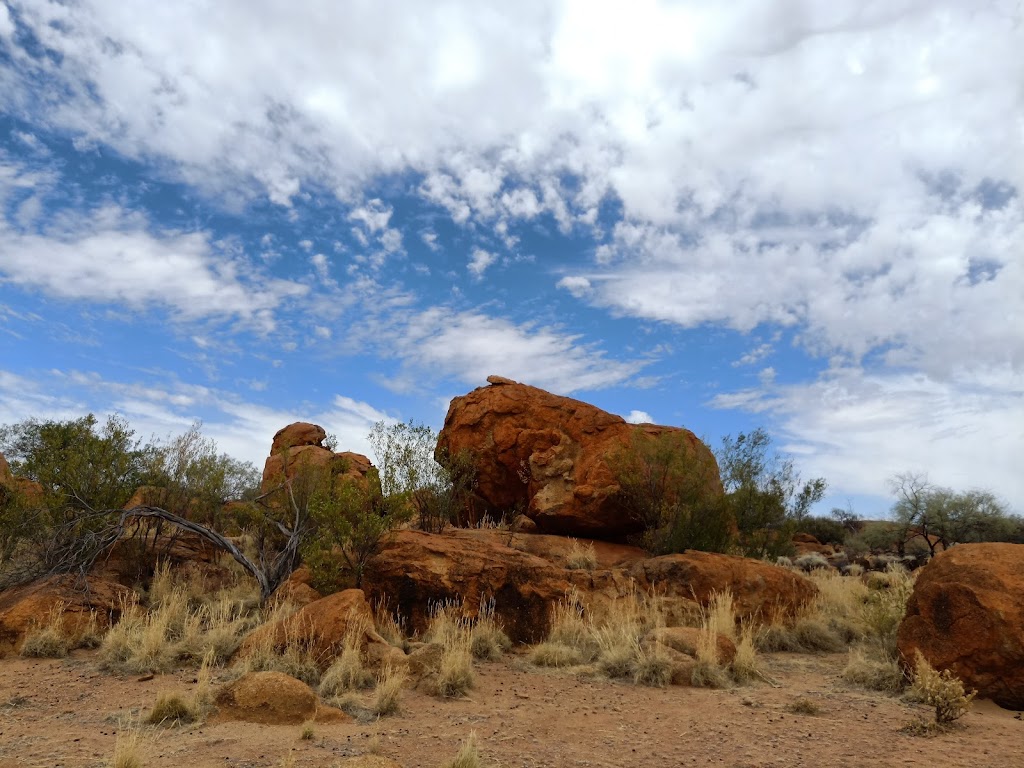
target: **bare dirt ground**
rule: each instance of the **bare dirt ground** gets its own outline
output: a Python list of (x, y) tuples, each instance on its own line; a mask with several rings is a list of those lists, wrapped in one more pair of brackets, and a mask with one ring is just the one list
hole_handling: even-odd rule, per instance
[[(738, 768), (808, 766), (962, 766), (1004, 768), (1024, 765), (1024, 723), (1012, 713), (980, 701), (964, 719), (962, 728), (929, 739), (904, 735), (899, 728), (929, 711), (886, 696), (847, 688), (838, 678), (846, 654), (812, 656), (779, 654), (765, 656), (765, 669), (780, 687), (763, 684), (720, 691), (677, 687), (654, 689), (532, 668), (514, 654), (501, 662), (478, 664), (476, 686), (466, 699), (441, 700), (411, 690), (403, 693), (401, 713), (370, 723), (316, 724), (312, 740), (301, 739), (302, 727), (221, 723), (179, 728), (144, 728), (146, 768), (187, 766), (231, 768), (277, 766), (291, 753), (295, 768), (344, 766), (345, 758), (365, 754), (374, 748), (408, 768), (437, 768), (453, 758), (461, 740), (476, 731), (484, 765), (505, 768), (724, 766)], [(195, 678), (187, 671), (146, 681), (99, 672), (93, 652), (79, 651), (66, 660), (0, 659), (0, 768), (35, 766), (78, 768), (105, 766), (112, 754), (120, 721), (127, 715), (145, 713), (161, 690), (187, 691)], [(821, 708), (818, 715), (793, 714), (788, 708), (802, 696)]]

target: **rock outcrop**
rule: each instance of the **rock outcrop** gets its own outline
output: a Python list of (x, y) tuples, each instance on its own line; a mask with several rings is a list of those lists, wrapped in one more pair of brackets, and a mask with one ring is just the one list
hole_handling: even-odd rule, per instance
[(780, 617), (792, 617), (815, 598), (818, 590), (811, 581), (785, 568), (749, 558), (708, 552), (690, 551), (680, 554), (672, 554), (646, 559), (631, 567), (628, 573), (642, 589), (651, 590), (660, 595), (694, 600), (703, 605), (709, 604), (715, 592), (720, 593), (727, 589), (732, 593), (735, 613), (739, 619), (758, 618), (769, 621), (774, 614)]
[(911, 667), (918, 649), (936, 669), (949, 669), (963, 681), (967, 689), (976, 689), (979, 695), (1007, 708), (1024, 710), (1024, 545), (997, 543), (959, 545), (937, 555), (920, 571), (898, 633), (898, 647), (904, 664)]
[(266, 671), (249, 673), (219, 689), (215, 698), (217, 713), (215, 720), (234, 720), (271, 725), (300, 724), (311, 721), (320, 722), (349, 722), (352, 718), (340, 710), (322, 704), (312, 689), (304, 683), (283, 673)]
[(329, 469), (334, 476), (338, 484), (353, 480), (361, 483), (376, 482), (376, 471), (367, 456), (352, 452), (333, 452), (322, 444), (327, 434), (321, 426), (298, 421), (281, 429), (274, 436), (270, 455), (266, 461), (262, 478), (261, 489), (263, 493), (269, 493), (281, 485), (286, 478), (293, 478), (300, 466)]
[(497, 618), (510, 638), (517, 642), (537, 642), (547, 633), (550, 605), (564, 597), (570, 586), (566, 571), (541, 558), (510, 548), (491, 532), (454, 530), (441, 535), (405, 530), (397, 533), (369, 563), (364, 574), (363, 585), (371, 602), (388, 601), (389, 609), (398, 611), (405, 619), (409, 630), (422, 633), (428, 625), (432, 607), (443, 602), (460, 602), (465, 617), (476, 617), (481, 600), (494, 599)]
[(723, 493), (713, 453), (691, 431), (673, 427), (629, 424), (620, 417), (579, 401), (492, 375), (489, 385), (452, 400), (438, 443), (437, 460), (467, 452), (473, 457), (477, 478), (476, 494), (483, 514), (497, 515), (518, 508), (534, 521), (541, 533), (615, 539), (638, 530), (638, 524), (627, 516), (616, 496), (620, 488), (615, 478), (614, 454), (628, 448), (633, 440), (646, 441), (670, 435), (689, 456), (689, 463), (710, 495)]
[(121, 609), (134, 595), (133, 591), (117, 583), (101, 578), (90, 577), (86, 585), (74, 575), (64, 574), (44, 578), (0, 593), (0, 656), (19, 651), (26, 633), (38, 624), (45, 623), (52, 610), (59, 607), (63, 617), (65, 631), (72, 637), (79, 635), (88, 625), (93, 615), (99, 629), (109, 626), (120, 617)]
[[(556, 538), (488, 530), (455, 530), (437, 534), (400, 530), (367, 565), (363, 586), (371, 603), (384, 600), (405, 619), (408, 631), (423, 632), (429, 622), (431, 606), (441, 602), (460, 602), (464, 617), (476, 617), (481, 601), (493, 599), (496, 617), (513, 642), (535, 643), (548, 635), (551, 607), (574, 589), (583, 601), (599, 611), (615, 599), (637, 590), (655, 589), (671, 618), (692, 614), (699, 604), (707, 604), (715, 592), (731, 589), (738, 614), (744, 618), (774, 611), (791, 616), (814, 597), (816, 589), (808, 579), (777, 566), (733, 556), (696, 552), (645, 559), (642, 551), (629, 547), (595, 546), (598, 562), (594, 570), (566, 569), (563, 550), (552, 543)], [(536, 537), (546, 546), (530, 547)]]

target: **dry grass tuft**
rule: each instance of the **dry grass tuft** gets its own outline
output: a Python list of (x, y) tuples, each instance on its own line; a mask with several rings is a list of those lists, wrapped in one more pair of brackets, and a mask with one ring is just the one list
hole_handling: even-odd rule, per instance
[(155, 725), (171, 726), (196, 722), (201, 716), (201, 712), (195, 701), (177, 692), (164, 692), (159, 694), (149, 714), (146, 718), (147, 723)]
[(736, 643), (736, 653), (731, 666), (732, 678), (739, 684), (749, 683), (756, 679), (764, 679), (766, 675), (762, 672), (756, 645), (757, 631), (750, 622), (742, 624)]
[(379, 602), (375, 608), (375, 624), (378, 632), (387, 642), (393, 646), (406, 650), (408, 645), (408, 639), (404, 627), (404, 621), (396, 614), (389, 610), (388, 603), (386, 599)]
[(473, 655), (471, 651), (472, 641), (470, 632), (463, 629), (460, 633), (448, 635), (441, 657), (437, 674), (437, 691), (439, 695), (448, 698), (464, 695), (475, 683), (475, 676), (472, 666)]
[(361, 654), (361, 640), (367, 629), (363, 621), (350, 620), (346, 629), (342, 651), (320, 679), (319, 689), (321, 694), (327, 696), (337, 696), (344, 692), (372, 687), (374, 680), (373, 674), (365, 667)]
[(478, 740), (475, 732), (471, 732), (467, 739), (463, 742), (458, 753), (454, 759), (446, 764), (445, 768), (481, 768), (482, 763), (478, 747)]
[(500, 659), (505, 652), (511, 648), (512, 643), (495, 619), (495, 602), (493, 598), (481, 602), (477, 619), (473, 626), (471, 634), (471, 649), (473, 657), (477, 659), (494, 661)]
[(557, 668), (577, 666), (585, 663), (583, 656), (578, 648), (554, 642), (545, 642), (532, 647), (529, 657), (530, 661), (537, 666)]
[(821, 714), (823, 710), (818, 704), (806, 697), (799, 697), (786, 708), (792, 713), (811, 716), (816, 716)]
[(110, 768), (143, 768), (144, 764), (143, 755), (143, 736), (137, 725), (129, 721), (121, 725), (116, 737), (113, 756), (109, 764)]
[(878, 659), (869, 657), (864, 648), (851, 649), (848, 662), (842, 673), (842, 679), (849, 684), (869, 690), (894, 694), (899, 692), (903, 687), (905, 682), (903, 674), (895, 660), (885, 657)]
[(66, 629), (64, 613), (67, 604), (59, 600), (49, 611), (44, 621), (31, 629), (26, 634), (20, 652), (20, 656), (35, 658), (62, 658), (67, 656), (73, 644), (72, 640)]
[[(320, 661), (311, 648), (316, 643), (296, 627), (287, 624), (288, 628), (283, 644), (278, 644), (270, 633), (266, 633), (255, 642), (250, 645), (245, 656), (235, 664), (235, 669), (238, 674), (260, 671), (278, 671), (301, 680), (311, 686), (317, 686), (321, 679)], [(294, 613), (295, 607), (286, 603), (274, 605), (265, 616), (264, 624), (275, 623)]]
[(638, 650), (634, 666), (634, 674), (633, 678), (635, 683), (655, 687), (665, 687), (671, 683), (673, 668), (673, 664), (670, 658), (661, 650), (657, 648), (646, 648), (641, 646)]
[(567, 554), (566, 565), (568, 569), (592, 571), (597, 567), (597, 556), (593, 543), (582, 544), (575, 539), (571, 538), (569, 549)]
[(402, 690), (406, 677), (404, 671), (394, 668), (390, 665), (386, 665), (382, 670), (378, 679), (374, 698), (371, 708), (372, 713), (378, 716), (390, 715), (398, 712), (400, 708), (399, 704)]

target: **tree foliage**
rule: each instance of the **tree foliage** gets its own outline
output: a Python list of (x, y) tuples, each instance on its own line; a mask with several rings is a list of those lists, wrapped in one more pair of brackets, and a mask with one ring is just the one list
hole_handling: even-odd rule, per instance
[(410, 421), (406, 423), (376, 423), (368, 438), (376, 457), (382, 494), (394, 504), (405, 503), (412, 510), (419, 529), (430, 532), (441, 532), (445, 526), (458, 521), (476, 484), (474, 456), (465, 450), (456, 455), (444, 454), (435, 458), (437, 435), (430, 427)]
[(807, 517), (812, 506), (824, 496), (827, 484), (823, 478), (815, 478), (803, 484), (792, 460), (783, 458), (771, 449), (771, 439), (765, 430), (759, 428), (748, 434), (741, 433), (734, 439), (730, 436), (723, 437), (721, 448), (716, 453), (727, 501), (739, 528), (740, 545), (745, 554), (756, 557), (775, 556), (789, 553), (794, 529)]
[(613, 455), (609, 463), (613, 467), (619, 488), (616, 499), (626, 514), (642, 531), (634, 537), (637, 544), (657, 554), (694, 549), (708, 551), (728, 551), (734, 543), (735, 524), (730, 512), (719, 495), (712, 490), (717, 485), (713, 463), (699, 460), (683, 434), (668, 432), (651, 436), (635, 431), (629, 444)]
[(905, 472), (890, 478), (890, 487), (896, 499), (891, 513), (896, 522), (897, 546), (901, 553), (911, 544), (920, 541), (931, 555), (956, 543), (973, 543), (989, 541), (1018, 541), (1024, 529), (1024, 520), (1009, 514), (1005, 506), (991, 492), (977, 489), (959, 492), (931, 484), (925, 474)]

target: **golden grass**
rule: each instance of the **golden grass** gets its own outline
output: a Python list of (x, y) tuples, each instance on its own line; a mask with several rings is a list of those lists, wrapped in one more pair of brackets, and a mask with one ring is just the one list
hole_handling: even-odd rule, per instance
[(375, 608), (375, 623), (378, 633), (391, 645), (406, 650), (408, 643), (407, 635), (404, 630), (403, 623), (397, 615), (389, 610), (387, 599), (378, 602)]
[(578, 648), (554, 642), (543, 642), (533, 647), (530, 652), (529, 659), (535, 665), (545, 667), (559, 668), (577, 666), (585, 663), (583, 656)]
[(440, 696), (449, 698), (463, 695), (475, 685), (475, 674), (472, 667), (472, 637), (469, 631), (463, 629), (457, 633), (447, 634), (437, 673), (437, 691)]
[(64, 613), (66, 608), (66, 602), (59, 601), (51, 607), (44, 621), (30, 629), (25, 636), (20, 651), (20, 656), (35, 658), (62, 658), (67, 656), (73, 644), (72, 639), (67, 631)]
[(393, 667), (389, 664), (384, 666), (377, 680), (375, 695), (370, 709), (376, 716), (384, 716), (396, 713), (400, 710), (400, 701), (402, 689), (406, 679), (405, 671)]
[(569, 538), (570, 545), (566, 557), (566, 566), (568, 569), (592, 571), (597, 567), (597, 557), (593, 542), (588, 542), (584, 545), (573, 538)]
[(347, 626), (341, 653), (328, 668), (320, 680), (319, 689), (322, 695), (337, 696), (344, 692), (372, 687), (375, 677), (364, 665), (361, 653), (361, 641), (367, 628), (362, 620), (350, 619)]
[(116, 737), (113, 755), (109, 764), (110, 768), (143, 768), (145, 764), (143, 746), (144, 742), (142, 733), (135, 723), (129, 721), (121, 725)]
[(479, 752), (477, 736), (475, 732), (471, 732), (467, 738), (461, 745), (459, 751), (454, 759), (446, 764), (444, 768), (481, 768), (482, 764)]
[(846, 683), (869, 690), (894, 694), (899, 692), (903, 687), (905, 682), (904, 676), (898, 664), (895, 660), (883, 655), (883, 658), (871, 658), (863, 647), (850, 650), (848, 662), (842, 672), (842, 678)]
[(493, 599), (481, 601), (477, 618), (471, 630), (471, 651), (474, 658), (482, 660), (499, 660), (505, 652), (511, 648), (512, 643), (495, 619), (495, 603)]

